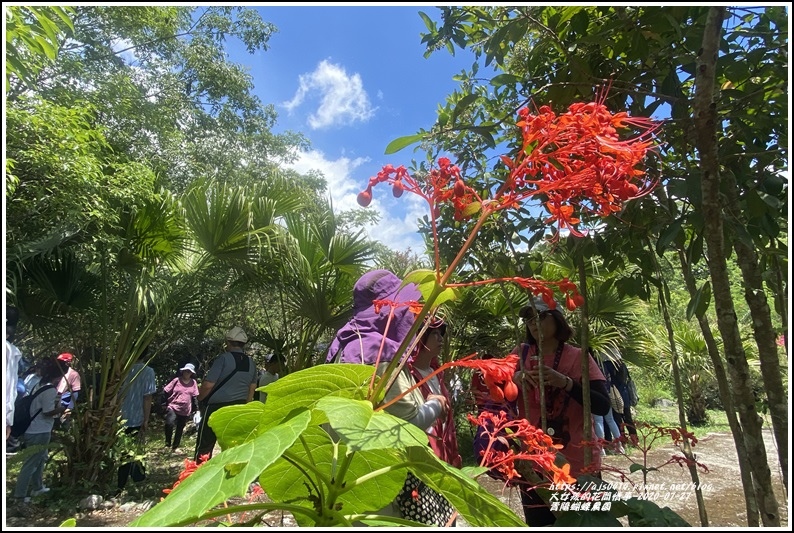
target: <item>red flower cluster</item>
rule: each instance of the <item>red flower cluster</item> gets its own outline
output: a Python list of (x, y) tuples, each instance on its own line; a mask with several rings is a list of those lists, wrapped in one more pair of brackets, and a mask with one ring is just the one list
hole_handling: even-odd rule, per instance
[(570, 474), (570, 465), (566, 464), (560, 467), (555, 464), (557, 452), (562, 446), (553, 443), (552, 438), (541, 429), (535, 427), (524, 419), (510, 419), (505, 411), (495, 413), (485, 410), (476, 417), (468, 414), (468, 418), (473, 424), (483, 427), (483, 432), (488, 438), (488, 443), (481, 456), (480, 465), (496, 470), (508, 481), (519, 479), (527, 481), (518, 470), (517, 461), (529, 461), (535, 466), (534, 470), (556, 484), (571, 484), (576, 481)]
[(188, 458), (184, 460), (184, 464), (185, 468), (180, 474), (177, 480), (171, 488), (162, 489), (165, 494), (170, 494), (179, 484), (190, 476), (200, 465), (209, 460), (209, 454), (205, 454), (199, 457), (202, 462), (200, 463)]
[[(580, 221), (576, 211), (586, 211), (604, 217), (621, 210), (624, 202), (648, 193), (655, 186), (645, 178), (645, 172), (637, 169), (654, 143), (653, 136), (658, 124), (647, 118), (630, 117), (625, 111), (613, 114), (604, 106), (605, 92), (594, 102), (572, 104), (564, 114), (556, 115), (549, 106), (542, 106), (534, 114), (527, 108), (520, 109), (516, 125), (521, 129), (523, 141), (515, 159), (502, 155), (501, 159), (509, 173), (503, 185), (491, 200), (481, 198), (477, 191), (465, 184), (458, 167), (445, 157), (438, 158), (438, 169), (432, 169), (421, 185), (404, 167), (384, 166), (377, 176), (370, 178), (367, 188), (357, 196), (359, 204), (366, 207), (372, 200), (372, 187), (380, 183), (390, 183), (397, 198), (406, 190), (427, 199), (435, 219), (440, 203), (449, 202), (454, 206), (454, 215), (457, 220), (469, 218), (480, 211), (482, 217), (504, 208), (515, 208), (528, 198), (543, 197), (550, 216), (545, 222), (555, 222), (559, 229), (568, 228), (573, 235), (582, 236), (575, 227)], [(637, 136), (621, 141), (617, 131), (628, 127), (641, 130)]]
[(454, 361), (451, 365), (479, 370), (483, 376), (483, 380), (488, 389), (490, 397), (493, 400), (500, 403), (506, 400), (511, 402), (516, 400), (518, 396), (518, 386), (511, 380), (516, 370), (518, 362), (518, 356), (514, 354), (510, 354), (504, 358), (495, 358), (483, 360), (468, 360)]

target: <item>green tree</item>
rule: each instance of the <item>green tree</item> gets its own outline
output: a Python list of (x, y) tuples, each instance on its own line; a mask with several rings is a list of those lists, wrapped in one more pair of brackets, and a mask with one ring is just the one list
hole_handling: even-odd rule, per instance
[[(226, 6), (189, 7), (137, 6), (78, 6), (73, 15), (74, 33), (60, 49), (54, 61), (38, 71), (32, 82), (38, 96), (68, 107), (76, 101), (88, 102), (96, 111), (95, 120), (105, 128), (108, 141), (114, 149), (139, 161), (146, 161), (164, 185), (174, 190), (184, 190), (197, 177), (244, 182), (256, 178), (258, 173), (275, 169), (278, 162), (292, 160), (296, 150), (307, 148), (308, 143), (303, 136), (292, 132), (272, 133), (277, 117), (274, 106), (263, 104), (252, 92), (253, 85), (250, 74), (241, 66), (228, 61), (223, 46), (227, 39), (240, 39), (249, 52), (268, 49), (268, 41), (276, 29), (250, 8)], [(18, 86), (8, 91), (9, 101), (18, 98), (23, 92)]]
[(46, 6), (5, 6), (6, 57), (6, 96), (14, 85), (18, 92), (23, 84), (28, 89), (34, 89), (35, 85), (33, 81), (46, 64), (53, 62), (57, 56), (61, 42), (72, 34), (74, 28), (70, 17), (74, 12), (72, 7)]
[[(689, 163), (698, 159), (693, 142), (703, 135), (697, 133), (694, 108), (696, 53), (702, 46), (709, 8), (695, 7), (451, 7), (441, 8), (441, 25), (426, 17), (428, 54), (443, 47), (454, 53), (456, 46), (472, 49), (479, 58), (470, 71), (459, 74), (460, 87), (439, 110), (437, 124), (413, 137), (394, 142), (395, 148), (420, 141), (456, 155), (461, 168), (470, 167), (485, 188), (489, 176), (504, 172), (500, 161), (481, 156), (498, 145), (513, 146), (514, 135), (504, 125), (520, 107), (549, 104), (558, 109), (577, 99), (591, 100), (593, 86), (610, 87), (597, 95), (614, 108), (627, 109), (632, 115), (649, 116), (657, 110), (671, 116), (658, 136), (662, 144), (657, 171), (650, 160), (651, 177), (667, 185), (670, 196), (689, 208), (666, 228), (658, 228), (659, 239), (653, 244), (659, 254), (678, 238), (682, 228), (692, 228), (695, 235), (726, 210), (705, 214), (700, 186), (702, 171)], [(762, 9), (735, 8), (719, 23), (726, 28), (715, 59), (719, 80), (708, 97), (719, 97), (711, 124), (726, 124), (719, 132), (718, 163), (742, 177), (727, 185), (727, 198), (736, 198), (736, 207), (729, 210), (728, 239), (750, 247), (759, 257), (768, 256), (769, 261), (760, 261), (745, 253), (743, 273), (745, 287), (758, 293), (759, 265), (770, 265), (785, 245), (777, 235), (784, 221), (785, 188), (779, 171), (786, 168), (785, 94), (785, 8), (771, 7)], [(756, 492), (765, 525), (777, 523), (776, 503), (769, 489), (760, 430), (750, 418), (755, 407), (749, 394), (741, 393), (739, 405), (747, 451), (763, 493)], [(638, 241), (635, 246), (604, 258), (617, 263), (619, 254), (639, 266), (638, 276), (624, 280), (619, 287), (648, 299), (650, 282), (658, 285), (652, 259), (644, 251), (645, 243)], [(625, 224), (625, 212), (616, 226), (632, 232), (645, 231), (661, 218), (658, 204), (650, 200), (632, 204), (634, 225)], [(781, 407), (780, 367), (775, 350), (775, 360), (766, 365), (770, 403)], [(748, 374), (739, 370), (742, 353), (727, 354), (734, 387), (749, 391)], [(756, 303), (760, 347), (770, 344), (769, 310)], [(772, 417), (779, 450), (787, 450), (787, 435), (779, 417)], [(704, 260), (703, 248), (694, 239), (689, 251), (693, 266)], [(494, 66), (496, 75), (482, 74), (484, 66)], [(766, 279), (785, 279), (784, 275), (768, 272)], [(724, 258), (728, 254), (709, 251), (709, 256)], [(736, 345), (726, 345), (726, 353)]]

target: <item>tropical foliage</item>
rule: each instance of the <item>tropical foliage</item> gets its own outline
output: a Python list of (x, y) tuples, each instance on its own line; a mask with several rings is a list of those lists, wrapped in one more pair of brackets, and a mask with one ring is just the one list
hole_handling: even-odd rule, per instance
[[(713, 374), (731, 422), (740, 461), (749, 525), (779, 525), (779, 505), (771, 489), (757, 410), (769, 411), (784, 473), (787, 469), (789, 401), (784, 383), (788, 332), (788, 178), (788, 13), (786, 7), (536, 6), (441, 6), (439, 23), (425, 14), (427, 55), (466, 48), (477, 55), (472, 68), (457, 75), (461, 87), (439, 105), (437, 122), (387, 146), (390, 154), (415, 145), (426, 157), (411, 168), (374, 177), (362, 195), (384, 181), (402, 193), (409, 174), (419, 187), (439, 177), (438, 157), (456, 154), (446, 203), (418, 223), (432, 256), (403, 254), (366, 242), (356, 224), (378, 214), (333, 212), (325, 197), (324, 178), (278, 169), (309, 144), (299, 132), (274, 133), (276, 110), (253, 95), (250, 76), (225, 58), (224, 40), (240, 38), (249, 51), (266, 51), (275, 28), (251, 9), (228, 6), (12, 6), (6, 8), (6, 294), (22, 312), (22, 348), (37, 357), (66, 349), (76, 352), (87, 393), (66, 441), (69, 477), (96, 486), (112, 476), (118, 433), (118, 387), (136, 356), (151, 344), (150, 362), (163, 373), (172, 371), (179, 351), (207, 360), (217, 351), (217, 335), (232, 322), (246, 326), (256, 343), (284, 355), (296, 379), (282, 382), (274, 397), (301, 389), (304, 402), (270, 416), (250, 408), (218, 414), (224, 452), (206, 470), (194, 473), (167, 498), (185, 505), (158, 507), (140, 523), (190, 523), (261, 475), (277, 506), (295, 498), (294, 511), (304, 525), (345, 524), (376, 519), (356, 514), (390, 499), (406, 467), (418, 470), (425, 482), (447, 494), (470, 524), (479, 524), (475, 509), (504, 526), (516, 522), (462, 473), (452, 471), (414, 446), (412, 428), (373, 409), (359, 388), (368, 379), (364, 368), (327, 380), (312, 371), (325, 342), (349, 312), (353, 281), (372, 263), (400, 273), (454, 265), (455, 285), (425, 270), (412, 278), (433, 288), (427, 295), (441, 300), (454, 333), (444, 357), (448, 362), (477, 351), (503, 354), (524, 336), (514, 317), (534, 285), (476, 285), (486, 279), (576, 279), (588, 311), (574, 318), (592, 348), (618, 347), (637, 368), (662, 360), (680, 384), (681, 425), (702, 415), (702, 379)], [(575, 202), (546, 188), (532, 171), (576, 174), (575, 186), (595, 197), (597, 183), (584, 174), (587, 152), (566, 168), (531, 137), (561, 119), (577, 125), (592, 100), (633, 117), (665, 116), (658, 147), (639, 160), (647, 174), (628, 204)], [(404, 438), (367, 440), (363, 428), (404, 433)], [(522, 186), (534, 183), (537, 205), (517, 204)], [(571, 233), (548, 243), (548, 216)], [(208, 483), (218, 490), (193, 504), (189, 495)], [(304, 378), (318, 381), (321, 389), (313, 397), (297, 385)], [(295, 476), (309, 483), (311, 493), (286, 485)], [(344, 438), (336, 441), (320, 430), (326, 423)], [(608, 144), (617, 156), (635, 157), (618, 144)], [(763, 387), (752, 381), (751, 364), (760, 370)], [(638, 326), (651, 323), (664, 325), (650, 333)], [(623, 120), (613, 126), (648, 126)]]

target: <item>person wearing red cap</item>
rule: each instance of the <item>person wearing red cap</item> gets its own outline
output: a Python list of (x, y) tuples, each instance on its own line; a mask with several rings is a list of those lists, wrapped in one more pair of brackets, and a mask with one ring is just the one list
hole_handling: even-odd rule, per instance
[(71, 413), (74, 409), (81, 387), (81, 375), (72, 367), (74, 355), (68, 352), (64, 352), (56, 357), (63, 372), (64, 369), (63, 377), (57, 387), (57, 391), (61, 396), (61, 402), (65, 409), (62, 419), (62, 424), (64, 424), (69, 420)]

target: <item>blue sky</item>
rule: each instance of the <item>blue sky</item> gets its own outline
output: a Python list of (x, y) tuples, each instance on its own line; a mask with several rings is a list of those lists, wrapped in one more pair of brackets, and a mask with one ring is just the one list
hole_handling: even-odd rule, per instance
[[(438, 51), (425, 60), (420, 34), (427, 31), (419, 11), (438, 21), (440, 9), (429, 5), (314, 6), (300, 5), (256, 6), (265, 21), (273, 23), (279, 31), (271, 37), (269, 51), (249, 54), (239, 42), (227, 42), (229, 60), (247, 67), (255, 85), (254, 93), (266, 104), (273, 104), (280, 115), (274, 131), (300, 131), (311, 140), (312, 150), (302, 154), (293, 167), (303, 172), (313, 169), (322, 171), (328, 182), (329, 193), (337, 210), (356, 208), (356, 196), (384, 164), (409, 165), (412, 158), (423, 159), (425, 154), (413, 153), (413, 146), (387, 156), (384, 149), (394, 139), (434, 125), (437, 107), (458, 87), (452, 76), (470, 67), (474, 57), (470, 53), (457, 50), (454, 57), (445, 50)], [(375, 227), (365, 228), (369, 236), (396, 250), (423, 250), (422, 242), (417, 233), (416, 219), (428, 213), (425, 202), (410, 194), (394, 200), (389, 187), (374, 188), (371, 208), (381, 212), (381, 222)]]

